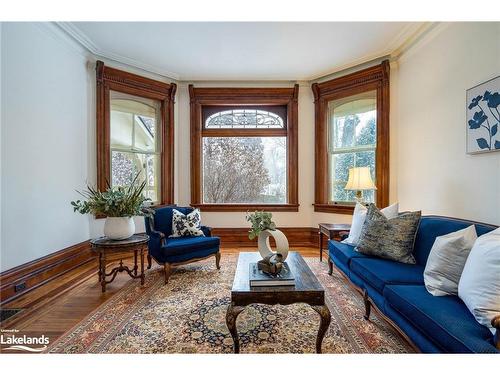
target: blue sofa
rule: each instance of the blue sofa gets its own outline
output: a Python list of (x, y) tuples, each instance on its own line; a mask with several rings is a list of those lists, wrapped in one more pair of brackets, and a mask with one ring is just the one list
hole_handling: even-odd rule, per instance
[(215, 255), (217, 269), (220, 269), (220, 238), (211, 236), (211, 228), (204, 226), (200, 226), (205, 236), (169, 238), (172, 233), (172, 224), (173, 208), (186, 215), (193, 211), (192, 207), (167, 206), (155, 209), (153, 218), (145, 217), (145, 222), (146, 232), (150, 238), (148, 245), (148, 270), (152, 265), (152, 259), (164, 266), (165, 272), (165, 284), (167, 284), (173, 267), (201, 260)]
[(375, 307), (391, 324), (422, 352), (429, 353), (500, 353), (500, 317), (495, 318), (493, 324), (497, 332), (494, 336), (488, 328), (478, 323), (462, 301), (456, 296), (436, 297), (428, 293), (424, 285), (423, 273), (429, 253), (436, 237), (465, 228), (474, 224), (479, 236), (497, 228), (496, 226), (463, 220), (436, 216), (425, 216), (421, 219), (414, 246), (414, 255), (418, 264), (410, 265), (364, 255), (356, 251), (353, 246), (330, 240), (328, 245), (330, 274), (335, 266), (365, 298), (365, 319), (369, 319), (371, 306)]

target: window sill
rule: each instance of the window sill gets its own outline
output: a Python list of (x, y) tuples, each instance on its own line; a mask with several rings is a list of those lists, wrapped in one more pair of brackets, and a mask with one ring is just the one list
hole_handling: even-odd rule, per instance
[(191, 204), (191, 206), (198, 208), (202, 211), (209, 212), (241, 212), (261, 210), (265, 211), (274, 212), (298, 212), (299, 208), (299, 204)]
[(316, 203), (318, 204), (314, 204), (314, 211), (317, 212), (334, 213), (341, 214), (352, 215), (354, 210), (354, 206), (352, 205), (329, 204), (320, 204)]

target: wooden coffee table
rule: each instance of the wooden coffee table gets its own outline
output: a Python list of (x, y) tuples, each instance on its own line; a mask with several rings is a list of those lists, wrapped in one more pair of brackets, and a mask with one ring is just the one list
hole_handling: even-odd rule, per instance
[(226, 318), (226, 322), (234, 342), (234, 352), (239, 354), (239, 339), (236, 327), (236, 320), (238, 316), (244, 309), (248, 305), (258, 303), (272, 305), (278, 304), (285, 305), (296, 303), (307, 303), (319, 314), (321, 319), (316, 341), (316, 352), (321, 354), (321, 345), (325, 334), (329, 326), (331, 319), (331, 315), (329, 310), (325, 303), (325, 291), (300, 254), (296, 252), (289, 252), (286, 261), (295, 277), (295, 286), (267, 287), (249, 287), (249, 264), (257, 261), (261, 259), (260, 253), (254, 252), (240, 252), (231, 294), (231, 303), (227, 311)]

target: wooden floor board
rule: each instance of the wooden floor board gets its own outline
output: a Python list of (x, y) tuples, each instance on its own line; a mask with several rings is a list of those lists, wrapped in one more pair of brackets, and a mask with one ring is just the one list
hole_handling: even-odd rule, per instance
[[(22, 312), (0, 324), (1, 329), (16, 329), (24, 333), (35, 333), (44, 334), (49, 337), (52, 342), (73, 327), (94, 310), (118, 292), (131, 279), (124, 273), (119, 274), (113, 282), (108, 285), (105, 293), (101, 293), (101, 287), (97, 279), (97, 261), (94, 260), (72, 271), (7, 304), (1, 308), (23, 308)], [(319, 257), (318, 248), (302, 247), (294, 249), (306, 257)], [(221, 248), (222, 257), (226, 254), (237, 254), (243, 251), (255, 251), (255, 248)], [(128, 264), (133, 262), (133, 258), (127, 257), (123, 263)], [(119, 256), (114, 261), (118, 260)]]

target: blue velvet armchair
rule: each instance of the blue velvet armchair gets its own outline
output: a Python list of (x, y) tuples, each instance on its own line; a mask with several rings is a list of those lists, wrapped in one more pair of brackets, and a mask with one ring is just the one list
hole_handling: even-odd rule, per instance
[(200, 227), (205, 236), (193, 237), (186, 237), (168, 238), (172, 233), (172, 218), (173, 214), (172, 210), (175, 209), (186, 215), (193, 211), (193, 207), (185, 207), (169, 206), (155, 209), (154, 218), (145, 218), (145, 223), (146, 231), (150, 238), (148, 246), (148, 270), (152, 267), (152, 258), (159, 264), (164, 266), (165, 274), (165, 284), (167, 284), (170, 275), (174, 266), (198, 261), (215, 255), (217, 269), (220, 269), (220, 237), (211, 237), (211, 228), (204, 226)]

